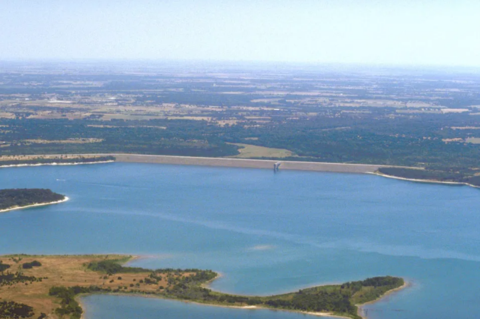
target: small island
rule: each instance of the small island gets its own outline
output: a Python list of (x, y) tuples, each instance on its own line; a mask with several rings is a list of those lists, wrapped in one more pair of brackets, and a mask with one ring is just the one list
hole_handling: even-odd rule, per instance
[(65, 196), (60, 194), (55, 193), (49, 189), (4, 189), (0, 191), (0, 212), (4, 212), (16, 209), (60, 203), (69, 199)]
[(405, 287), (404, 279), (390, 276), (377, 277), (336, 285), (317, 286), (290, 293), (262, 297), (227, 294), (208, 289), (206, 285), (219, 275), (211, 270), (187, 269), (163, 269), (151, 270), (142, 268), (121, 266), (127, 262), (133, 260), (134, 256), (112, 255), (51, 256), (7, 255), (0, 257), (0, 318), (64, 318), (77, 319), (81, 318), (83, 311), (77, 297), (84, 294), (101, 293), (130, 294), (149, 296), (214, 305), (245, 308), (266, 308), (300, 312), (316, 315), (334, 315), (348, 318), (359, 319), (358, 306), (378, 299), (390, 292)]

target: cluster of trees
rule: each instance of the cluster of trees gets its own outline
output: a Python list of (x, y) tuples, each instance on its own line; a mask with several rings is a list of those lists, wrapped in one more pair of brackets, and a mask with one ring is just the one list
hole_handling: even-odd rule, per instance
[(363, 281), (350, 282), (340, 285), (323, 286), (306, 289), (301, 290), (295, 293), (277, 296), (266, 297), (264, 303), (268, 306), (275, 308), (320, 312), (331, 312), (341, 314), (347, 314), (353, 318), (357, 318), (357, 308), (355, 304), (368, 302), (376, 299), (388, 291), (402, 286), (404, 282), (403, 279), (389, 276), (377, 277), (367, 279)]
[(401, 287), (404, 283), (404, 280), (401, 278), (389, 276), (384, 276), (382, 277), (377, 277), (369, 278), (363, 281), (350, 282), (343, 285), (341, 285), (345, 287), (341, 289), (347, 288), (351, 289), (352, 303), (355, 304), (362, 304), (377, 299), (390, 290)]
[(23, 318), (29, 318), (33, 316), (34, 315), (33, 308), (27, 305), (10, 301), (0, 301), (0, 318), (18, 319)]
[(4, 189), (0, 191), (0, 210), (7, 209), (14, 207), (21, 207), (28, 206), (33, 204), (37, 204), (54, 202), (59, 201), (65, 199), (65, 196), (53, 192), (49, 189)]
[(69, 288), (65, 287), (54, 287), (50, 288), (49, 293), (50, 296), (57, 296), (60, 300), (60, 307), (55, 310), (55, 313), (61, 317), (68, 316), (72, 319), (80, 319), (83, 312), (82, 308), (79, 304), (75, 299), (75, 295), (82, 293), (101, 292), (103, 290), (95, 286), (85, 287), (74, 286)]
[(43, 278), (39, 278), (32, 276), (26, 276), (19, 272), (12, 273), (8, 272), (3, 272), (1, 273), (0, 274), (0, 287), (3, 286), (11, 286), (17, 283), (26, 283), (41, 282)]
[(317, 291), (314, 293), (308, 293), (301, 291), (293, 295), (293, 296), (290, 300), (280, 299), (267, 300), (266, 304), (272, 307), (276, 308), (300, 310), (304, 311), (323, 312), (348, 313), (356, 314), (356, 308), (352, 303), (350, 299), (351, 295), (349, 292), (342, 289), (338, 289), (331, 291)]
[(151, 270), (146, 269), (138, 267), (125, 267), (119, 264), (119, 260), (103, 260), (96, 262), (92, 262), (87, 265), (87, 268), (93, 271), (101, 272), (106, 274), (111, 275), (119, 273), (135, 273), (150, 272)]
[(147, 279), (146, 277), (145, 279), (145, 283), (148, 284), (158, 284), (158, 282), (162, 280), (162, 276), (154, 272), (152, 272)]
[(32, 269), (34, 267), (39, 267), (43, 265), (38, 261), (34, 260), (34, 261), (27, 263), (22, 264), (22, 268), (25, 269)]
[(0, 272), (2, 272), (11, 267), (9, 266), (11, 265), (6, 264), (2, 264), (4, 263), (0, 260)]
[(190, 268), (188, 269), (180, 269), (168, 268), (152, 270), (139, 267), (126, 267), (121, 265), (122, 260), (111, 259), (88, 263), (86, 266), (90, 270), (104, 273), (111, 275), (119, 273), (150, 273), (149, 277), (154, 279), (161, 280), (161, 276), (157, 273), (162, 273), (174, 276), (179, 276), (185, 273), (195, 273), (187, 277), (183, 277), (178, 279), (184, 282), (201, 282), (213, 279), (217, 275), (215, 272), (208, 270), (202, 270)]

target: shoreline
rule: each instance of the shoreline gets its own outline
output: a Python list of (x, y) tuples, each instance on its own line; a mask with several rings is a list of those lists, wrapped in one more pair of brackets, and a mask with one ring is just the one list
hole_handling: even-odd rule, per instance
[(416, 179), (400, 177), (381, 173), (377, 172), (372, 172), (374, 173), (369, 173), (371, 174), (387, 178), (401, 180), (419, 183), (420, 183), (441, 184), (455, 186), (467, 186), (475, 188), (480, 188), (480, 186), (478, 186), (471, 184), (463, 182), (454, 182), (444, 181), (421, 179)]
[(218, 271), (216, 271), (214, 272), (218, 275), (216, 277), (202, 284), (201, 285), (202, 288), (211, 289), (209, 290), (216, 291), (212, 289), (210, 285), (212, 282), (222, 277), (224, 277), (224, 274)]
[[(216, 304), (212, 304), (204, 303), (193, 301), (173, 299), (170, 299), (159, 297), (160, 299), (176, 301), (187, 303), (190, 303), (202, 306), (210, 306), (226, 308), (234, 309), (253, 310), (262, 310), (279, 311), (310, 315), (314, 316), (323, 317), (330, 317), (347, 319), (351, 319), (350, 317), (337, 315), (325, 312), (312, 312), (292, 310), (275, 308), (264, 307), (252, 305), (240, 306), (235, 306)], [(150, 298), (157, 298), (156, 296), (151, 296)], [(126, 293), (122, 295), (127, 295)], [(149, 298), (149, 296), (144, 297)], [(139, 296), (142, 297), (144, 296)]]
[[(260, 310), (281, 311), (302, 314), (320, 317), (327, 317), (347, 319), (352, 319), (351, 317), (338, 315), (326, 312), (314, 312), (272, 308), (252, 305), (236, 306), (217, 304), (212, 304), (186, 300), (174, 299), (166, 298), (162, 296), (158, 295), (137, 294), (121, 293), (88, 293), (79, 295), (75, 298), (82, 309), (86, 309), (85, 303), (81, 302), (83, 297), (102, 294), (107, 295), (121, 296), (145, 298), (166, 300), (193, 304), (202, 306), (217, 307), (248, 310)], [(411, 286), (410, 282), (406, 281), (403, 286), (387, 291), (386, 293), (375, 300), (363, 304), (355, 305), (358, 308), (357, 313), (362, 319), (368, 319), (368, 317), (361, 315), (364, 306), (378, 302), (390, 295), (400, 291)], [(85, 310), (82, 314), (81, 319), (86, 319)], [(217, 277), (211, 280), (214, 281)]]
[[(177, 300), (183, 302), (188, 302), (200, 305), (211, 306), (240, 309), (263, 309), (275, 311), (283, 311), (303, 314), (321, 317), (331, 317), (336, 318), (351, 319), (351, 317), (343, 316), (325, 312), (319, 312), (299, 311), (295, 310), (281, 309), (257, 306), (234, 306), (214, 304), (202, 303), (193, 301)], [(368, 317), (360, 314), (364, 306), (377, 303), (392, 294), (394, 294), (411, 286), (411, 282), (406, 280), (403, 277), (404, 283), (402, 286), (390, 290), (385, 293), (381, 296), (374, 300), (361, 304), (356, 304), (357, 310), (357, 314), (363, 319), (368, 319)], [(211, 280), (207, 283), (201, 286), (211, 289), (209, 285), (213, 281), (223, 276), (223, 274), (219, 273), (219, 275)], [(333, 284), (322, 284), (318, 285), (307, 286), (310, 287), (327, 286)], [(148, 298), (148, 297), (155, 298), (155, 296), (144, 296)], [(161, 298), (164, 299), (169, 300), (171, 299)], [(127, 293), (122, 295), (128, 295)]]
[[(249, 168), (266, 169), (273, 169), (275, 164), (280, 163), (279, 171), (286, 170), (308, 171), (321, 172), (343, 173), (366, 174), (371, 174), (383, 177), (408, 181), (415, 182), (438, 184), (466, 186), (480, 188), (480, 186), (462, 182), (453, 182), (432, 180), (410, 179), (379, 173), (378, 169), (384, 167), (406, 168), (413, 169), (420, 169), (420, 167), (413, 167), (389, 165), (377, 164), (364, 164), (321, 162), (295, 161), (284, 161), (280, 159), (276, 160), (228, 158), (224, 157), (214, 158), (216, 157), (196, 157), (184, 156), (162, 155), (136, 154), (129, 154), (114, 153), (110, 154), (99, 154), (103, 156), (114, 156), (116, 162), (135, 163), (167, 164), (176, 165), (210, 166), (217, 167)], [(83, 156), (90, 156), (94, 154), (83, 154)]]
[(410, 281), (404, 279), (404, 284), (401, 286), (397, 288), (388, 291), (377, 299), (361, 304), (356, 305), (358, 309), (357, 314), (363, 319), (368, 319), (368, 317), (362, 314), (363, 311), (365, 306), (368, 305), (374, 304), (382, 300), (390, 295), (394, 294), (403, 290), (413, 285)]
[[(119, 296), (134, 297), (154, 299), (159, 299), (184, 303), (188, 303), (197, 305), (202, 306), (227, 308), (231, 309), (252, 310), (262, 310), (279, 311), (295, 313), (308, 315), (320, 317), (329, 317), (347, 319), (353, 319), (350, 317), (337, 315), (325, 312), (312, 312), (273, 308), (254, 306), (255, 305), (237, 306), (204, 303), (195, 301), (175, 299), (166, 298), (162, 296), (156, 295), (137, 294), (121, 293), (87, 293), (78, 295), (75, 299), (79, 304), (83, 311), (86, 307), (82, 301), (82, 298), (85, 297), (95, 295), (108, 295)], [(82, 313), (81, 319), (88, 319), (85, 314), (85, 310)], [(363, 317), (361, 318), (368, 319)]]
[[(36, 166), (51, 166), (101, 164), (117, 162), (124, 163), (143, 163), (156, 164), (179, 165), (220, 167), (242, 168), (269, 169), (273, 170), (274, 165), (280, 163), (279, 171), (288, 170), (341, 173), (371, 174), (387, 178), (395, 179), (414, 182), (451, 185), (466, 186), (480, 188), (479, 186), (463, 182), (455, 182), (406, 178), (380, 173), (379, 174), (378, 169), (384, 167), (389, 167), (415, 169), (423, 169), (420, 167), (415, 167), (375, 164), (344, 163), (322, 162), (296, 161), (287, 161), (280, 159), (273, 160), (269, 159), (259, 159), (216, 157), (182, 156), (170, 155), (132, 154), (122, 153), (100, 153), (96, 154), (68, 154), (74, 156), (113, 156), (116, 160), (88, 162), (56, 163), (23, 164), (3, 165), (0, 164), (0, 168), (6, 168)], [(67, 154), (47, 154), (50, 156), (59, 156)]]
[(28, 208), (44, 206), (51, 205), (59, 204), (65, 202), (69, 200), (69, 197), (65, 196), (65, 198), (61, 200), (52, 202), (45, 203), (41, 203), (33, 204), (25, 206), (17, 206), (1, 210), (0, 209), (0, 213), (3, 213), (15, 210), (27, 209)]
[(105, 161), (85, 162), (74, 162), (68, 163), (57, 162), (48, 163), (28, 164), (21, 164), (1, 165), (0, 163), (0, 168), (6, 168), (25, 167), (46, 166), (57, 166), (78, 165), (83, 165), (100, 164), (111, 163), (116, 162), (113, 160), (109, 160), (111, 161)]

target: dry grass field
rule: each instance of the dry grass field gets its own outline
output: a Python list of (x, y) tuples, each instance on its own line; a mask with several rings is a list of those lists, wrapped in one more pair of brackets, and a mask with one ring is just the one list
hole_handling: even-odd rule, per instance
[(263, 157), (276, 158), (282, 158), (291, 157), (295, 155), (295, 154), (288, 150), (284, 149), (270, 148), (252, 145), (248, 144), (236, 143), (230, 143), (241, 147), (239, 150), (240, 154), (231, 157), (240, 158), (259, 158)]
[[(59, 318), (53, 311), (60, 306), (57, 297), (48, 295), (50, 288), (56, 286), (71, 287), (75, 286), (88, 287), (93, 285), (102, 288), (121, 289), (122, 292), (140, 291), (140, 293), (159, 292), (170, 285), (164, 273), (155, 273), (163, 278), (156, 284), (146, 284), (145, 279), (153, 272), (127, 273), (108, 275), (90, 270), (86, 267), (89, 263), (105, 260), (119, 260), (126, 262), (135, 257), (120, 255), (95, 255), (73, 256), (34, 256), (8, 255), (10, 256), (0, 256), (0, 262), (11, 266), (3, 272), (20, 272), (26, 276), (33, 276), (37, 278), (43, 278), (41, 282), (37, 281), (29, 283), (20, 282), (9, 285), (0, 285), (0, 300), (7, 301), (13, 301), (33, 307), (35, 314), (32, 318), (38, 318), (42, 312), (47, 314), (48, 318)], [(41, 262), (41, 266), (30, 269), (23, 269), (23, 264), (33, 261)], [(169, 273), (169, 276), (189, 276), (189, 273), (182, 273), (178, 275)]]

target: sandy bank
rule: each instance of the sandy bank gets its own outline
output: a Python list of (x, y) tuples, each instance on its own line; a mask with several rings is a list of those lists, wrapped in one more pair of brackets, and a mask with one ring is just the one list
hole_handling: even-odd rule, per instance
[(112, 160), (108, 161), (104, 161), (84, 162), (80, 162), (64, 163), (58, 162), (60, 163), (55, 162), (49, 163), (27, 164), (20, 164), (4, 165), (0, 165), (0, 168), (7, 168), (20, 167), (41, 166), (58, 166), (77, 165), (98, 164), (102, 164), (115, 162)]
[(17, 206), (10, 208), (2, 210), (0, 210), (0, 213), (2, 213), (14, 210), (27, 209), (27, 208), (36, 207), (42, 206), (51, 205), (57, 204), (65, 202), (69, 200), (69, 198), (65, 196), (65, 197), (63, 200), (45, 203), (41, 203), (24, 206)]

